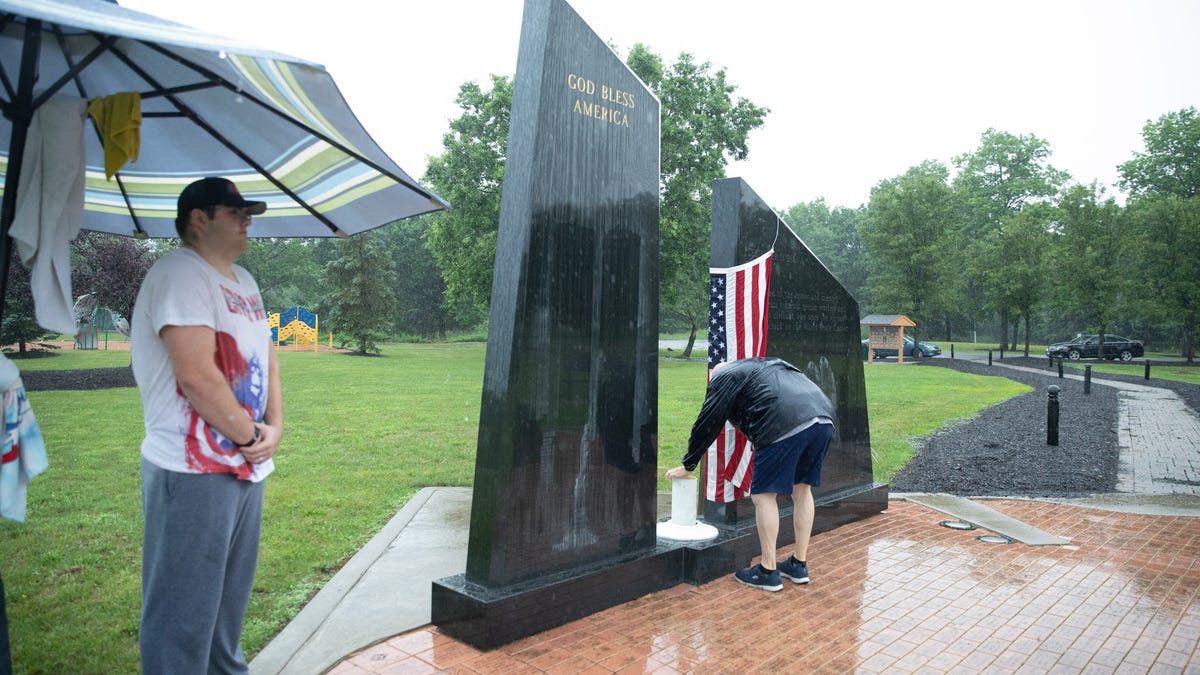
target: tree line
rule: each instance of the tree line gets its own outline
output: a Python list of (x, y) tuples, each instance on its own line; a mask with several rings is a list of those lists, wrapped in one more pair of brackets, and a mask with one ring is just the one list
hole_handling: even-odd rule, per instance
[[(857, 299), (862, 313), (903, 313), (916, 320), (923, 335), (950, 340), (995, 341), (1009, 349), (1068, 338), (1078, 332), (1115, 332), (1193, 357), (1200, 270), (1200, 120), (1194, 107), (1164, 114), (1143, 127), (1144, 149), (1119, 166), (1125, 204), (1096, 183), (1081, 184), (1053, 165), (1047, 140), (990, 129), (982, 133), (979, 146), (954, 158), (951, 165), (927, 160), (873, 186), (868, 203), (856, 207), (830, 206), (821, 199), (779, 210), (782, 217)], [(451, 211), (399, 221), (346, 240), (310, 239), (253, 240), (239, 262), (256, 276), (270, 312), (302, 305), (321, 315), (322, 330), (333, 330), (341, 343), (365, 354), (385, 338), (444, 339), (455, 334), (481, 338), (486, 332), (512, 97), (512, 78), (493, 75), (487, 89), (474, 81), (461, 84), (456, 101), (462, 112), (443, 137), (443, 153), (431, 158), (422, 181), (454, 206)], [(724, 177), (728, 162), (748, 158), (748, 133), (762, 126), (770, 110), (737, 95), (725, 72), (684, 52), (670, 65), (641, 43), (629, 50), (626, 63), (661, 101), (660, 304), (663, 329), (703, 337), (706, 315), (712, 181)], [(85, 232), (73, 244), (75, 294), (94, 293), (102, 305), (127, 315), (143, 276), (153, 260), (177, 241), (138, 241)], [(3, 326), (5, 344), (38, 333), (20, 264), (13, 264)]]
[(1049, 143), (1032, 135), (1020, 136), (990, 129), (983, 133), (978, 148), (953, 158), (953, 168), (930, 160), (914, 166), (902, 175), (880, 181), (871, 191), (869, 203), (854, 209), (828, 207), (822, 200), (790, 207), (783, 216), (861, 303), (875, 313), (904, 313), (916, 321), (925, 335), (968, 341), (979, 333), (1012, 351), (1036, 341), (1061, 341), (1080, 333), (1116, 333), (1146, 342), (1148, 348), (1178, 352), (1193, 361), (1200, 302), (1200, 118), (1195, 107), (1167, 113), (1143, 126), (1144, 148), (1118, 167), (1119, 185), (1129, 195), (1124, 205), (1095, 182), (1083, 184), (1052, 166)]

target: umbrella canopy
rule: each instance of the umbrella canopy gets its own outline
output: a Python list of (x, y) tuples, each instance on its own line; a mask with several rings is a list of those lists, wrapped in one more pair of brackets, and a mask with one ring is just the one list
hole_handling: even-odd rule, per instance
[[(11, 222), (29, 119), (51, 96), (64, 94), (86, 100), (133, 91), (141, 96), (140, 154), (110, 181), (105, 178), (103, 149), (98, 128), (85, 133), (86, 180), (83, 228), (129, 236), (175, 237), (176, 198), (185, 185), (203, 176), (225, 176), (234, 181), (245, 198), (268, 202), (268, 212), (255, 218), (250, 237), (313, 237), (350, 235), (403, 218), (449, 208), (444, 200), (420, 186), (379, 148), (353, 114), (330, 75), (320, 65), (259, 49), (120, 7), (104, 0), (0, 0), (0, 173), (4, 176), (1, 232), (6, 234)], [(7, 238), (0, 234), (0, 249), (7, 257)]]

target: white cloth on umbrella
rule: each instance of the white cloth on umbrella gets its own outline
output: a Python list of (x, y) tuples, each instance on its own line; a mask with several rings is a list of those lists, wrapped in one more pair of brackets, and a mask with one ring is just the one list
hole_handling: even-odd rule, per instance
[(31, 268), (31, 286), (38, 323), (46, 329), (73, 335), (76, 331), (70, 275), (70, 241), (79, 233), (83, 217), (85, 178), (84, 135), (87, 101), (69, 96), (54, 96), (44, 103), (32, 116), (23, 157), (14, 218), (10, 232), (22, 261)]

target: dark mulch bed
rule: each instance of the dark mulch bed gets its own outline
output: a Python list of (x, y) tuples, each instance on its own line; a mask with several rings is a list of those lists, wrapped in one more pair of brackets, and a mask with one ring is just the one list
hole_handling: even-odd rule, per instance
[[(922, 440), (912, 461), (893, 478), (891, 489), (898, 492), (945, 492), (950, 494), (1043, 497), (1071, 497), (1114, 491), (1118, 473), (1119, 449), (1117, 436), (1118, 400), (1116, 389), (1094, 384), (1089, 395), (1084, 395), (1082, 382), (957, 359), (937, 358), (920, 361), (921, 367), (944, 367), (975, 374), (1003, 377), (1032, 386), (1034, 390), (987, 409), (972, 419), (946, 428)], [(1049, 385), (1060, 386), (1059, 445), (1047, 445), (1047, 406)]]
[(122, 387), (136, 387), (131, 367), (119, 367), (117, 368), (103, 368), (76, 370), (64, 370), (22, 371), (21, 377), (27, 391), (60, 390), (91, 390)]
[[(1032, 386), (1035, 390), (988, 409), (972, 419), (938, 432), (920, 442), (917, 455), (896, 476), (891, 485), (898, 492), (945, 492), (964, 495), (995, 495), (1041, 497), (1067, 497), (1114, 491), (1119, 464), (1118, 421), (1118, 394), (1115, 388), (1098, 384), (1104, 378), (1174, 390), (1194, 410), (1200, 410), (1200, 386), (1158, 379), (1095, 373), (1091, 394), (1083, 394), (1083, 382), (1059, 377), (1046, 358), (1007, 357), (1002, 363), (1038, 369), (1041, 373), (1029, 373), (1000, 366), (943, 357), (919, 361), (921, 365), (951, 368), (963, 372), (1004, 377)], [(1060, 386), (1059, 446), (1048, 446), (1046, 440), (1048, 386)], [(1066, 374), (1080, 374), (1069, 367)]]

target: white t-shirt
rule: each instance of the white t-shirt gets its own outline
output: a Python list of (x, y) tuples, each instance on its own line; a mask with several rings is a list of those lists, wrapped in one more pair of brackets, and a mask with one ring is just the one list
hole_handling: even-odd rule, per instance
[(243, 480), (260, 481), (274, 469), (272, 460), (254, 466), (246, 461), (235, 441), (224, 437), (201, 418), (180, 391), (160, 332), (166, 326), (206, 326), (216, 332), (216, 362), (249, 418), (260, 422), (265, 412), (269, 387), (270, 332), (258, 285), (248, 272), (236, 264), (232, 267), (238, 282), (225, 277), (191, 249), (183, 247), (162, 257), (149, 271), (138, 294), (133, 311), (131, 343), (133, 372), (142, 397), (146, 435), (140, 449), (144, 459), (165, 470), (186, 473), (230, 473)]

